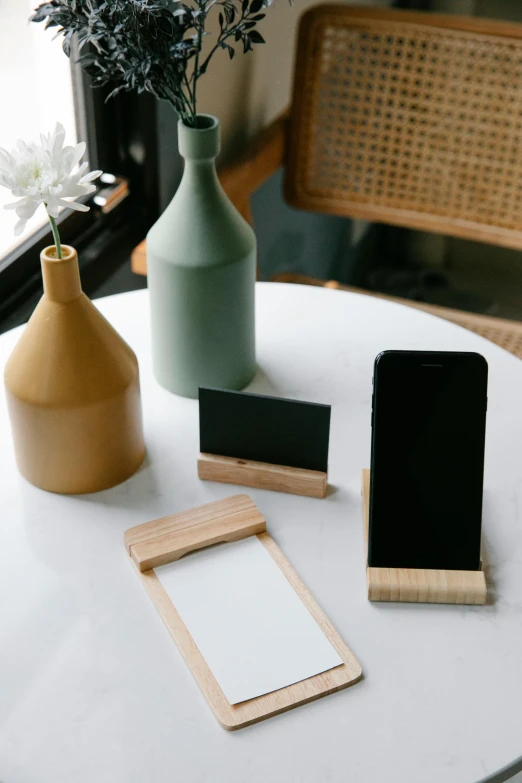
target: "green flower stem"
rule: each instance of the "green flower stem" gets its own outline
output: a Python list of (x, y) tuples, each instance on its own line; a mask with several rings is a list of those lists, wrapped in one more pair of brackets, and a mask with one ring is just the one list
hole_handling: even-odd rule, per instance
[(48, 215), (50, 223), (56, 248), (57, 259), (62, 259), (62, 248), (61, 244), (60, 237), (56, 221), (51, 215)]

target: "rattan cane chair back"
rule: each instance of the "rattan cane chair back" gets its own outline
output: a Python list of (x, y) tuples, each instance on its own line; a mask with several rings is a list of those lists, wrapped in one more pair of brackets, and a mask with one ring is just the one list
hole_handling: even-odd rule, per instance
[(300, 27), (284, 188), (288, 202), (300, 208), (439, 232), (522, 249), (522, 25), (485, 20), (382, 9), (321, 5), (304, 14)]

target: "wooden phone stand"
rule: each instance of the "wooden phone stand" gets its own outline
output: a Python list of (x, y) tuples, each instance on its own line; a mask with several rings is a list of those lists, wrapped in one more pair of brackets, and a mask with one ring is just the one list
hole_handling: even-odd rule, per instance
[[(481, 605), (486, 604), (487, 590), (484, 571), (467, 571), (370, 567), (366, 565), (368, 596), (369, 601), (408, 602)], [(368, 543), (370, 483), (370, 470), (362, 470), (362, 499), (365, 542), (367, 551)]]
[[(139, 576), (218, 720), (225, 729), (232, 730), (238, 729), (347, 687), (360, 679), (362, 668), (266, 530), (266, 523), (261, 513), (248, 495), (238, 495), (131, 528), (125, 532), (125, 546)], [(153, 569), (176, 560), (188, 553), (217, 543), (236, 541), (256, 534), (343, 661), (341, 665), (276, 691), (233, 705), (228, 702), (172, 602)]]
[(201, 479), (271, 490), (317, 498), (325, 498), (327, 490), (328, 477), (326, 472), (298, 468), (212, 454), (201, 453), (198, 459), (198, 477)]

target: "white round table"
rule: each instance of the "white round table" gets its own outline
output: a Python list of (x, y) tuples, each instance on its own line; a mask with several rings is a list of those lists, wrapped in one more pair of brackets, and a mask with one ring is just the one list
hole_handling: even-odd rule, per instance
[[(493, 344), (461, 328), (418, 311), (377, 299), (331, 290), (275, 284), (258, 285), (257, 339), (259, 371), (249, 390), (331, 404), (330, 493), (324, 501), (253, 489), (248, 491), (263, 512), (270, 532), (363, 666), (364, 680), (348, 689), (231, 734), (219, 726), (127, 559), (122, 532), (133, 525), (236, 493), (236, 487), (199, 481), (195, 470), (198, 451), (198, 402), (173, 396), (156, 384), (151, 372), (147, 291), (109, 297), (96, 304), (139, 355), (147, 457), (137, 475), (114, 489), (90, 496), (58, 496), (34, 488), (17, 475), (3, 394), (0, 409), (0, 780), (6, 783), (357, 783), (468, 783), (504, 780), (522, 768), (522, 362)], [(368, 603), (366, 595), (359, 470), (369, 465), (372, 366), (378, 351), (389, 349), (478, 350), (488, 359), (490, 375), (483, 529), (491, 603), (484, 607)], [(18, 328), (0, 338), (0, 365), (5, 362), (20, 333)]]

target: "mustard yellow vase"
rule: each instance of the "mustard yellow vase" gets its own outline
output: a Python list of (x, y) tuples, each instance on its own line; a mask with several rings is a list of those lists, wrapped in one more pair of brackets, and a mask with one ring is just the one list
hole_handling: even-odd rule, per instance
[(138, 362), (134, 353), (81, 290), (77, 252), (72, 247), (62, 246), (63, 259), (56, 258), (56, 251), (53, 245), (41, 253), (44, 293), (6, 365), (4, 378), (17, 464), (21, 474), (31, 483), (48, 491), (71, 494), (90, 493), (109, 488), (125, 480), (137, 470), (145, 456), (141, 410)]

